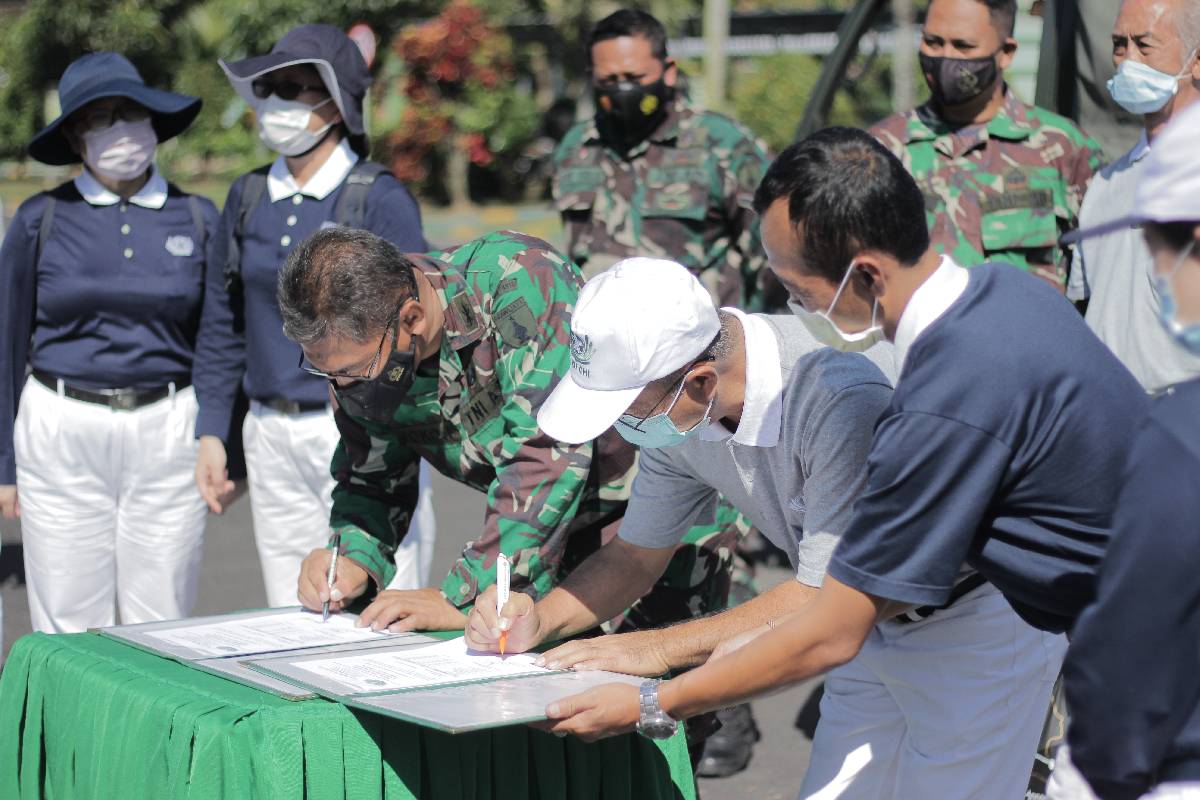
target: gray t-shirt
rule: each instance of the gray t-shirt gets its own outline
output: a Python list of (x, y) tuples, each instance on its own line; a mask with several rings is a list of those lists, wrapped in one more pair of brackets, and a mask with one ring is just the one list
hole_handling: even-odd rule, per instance
[[(677, 544), (692, 524), (711, 520), (718, 492), (725, 495), (768, 539), (787, 553), (799, 581), (810, 586), (820, 586), (829, 559), (850, 518), (852, 507), (865, 481), (865, 468), (876, 421), (889, 403), (892, 383), (881, 367), (894, 377), (892, 346), (876, 345), (865, 355), (842, 353), (818, 344), (796, 316), (756, 316), (776, 338), (782, 387), (777, 398), (755, 398), (769, 401), (766, 424), (778, 423), (778, 440), (767, 446), (738, 442), (738, 435), (718, 441), (696, 436), (675, 447), (641, 451), (639, 469), (619, 534), (622, 539), (639, 546), (659, 548)], [(747, 358), (762, 369), (761, 348), (747, 335)], [(747, 401), (761, 382), (747, 380)]]

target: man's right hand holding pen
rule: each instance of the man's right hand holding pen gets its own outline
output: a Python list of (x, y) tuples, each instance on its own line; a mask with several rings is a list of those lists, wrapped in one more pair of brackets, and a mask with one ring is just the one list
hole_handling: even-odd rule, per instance
[(499, 653), (500, 632), (507, 632), (505, 651), (510, 654), (526, 652), (540, 644), (544, 638), (539, 629), (540, 619), (533, 600), (528, 595), (518, 592), (512, 593), (501, 611), (497, 613), (496, 599), (497, 589), (493, 584), (477, 597), (466, 627), (465, 637), (472, 650)]

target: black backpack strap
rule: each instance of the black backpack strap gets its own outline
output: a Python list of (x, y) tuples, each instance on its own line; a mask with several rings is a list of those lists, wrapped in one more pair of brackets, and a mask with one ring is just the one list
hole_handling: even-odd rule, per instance
[(49, 238), (52, 227), (57, 201), (56, 197), (52, 194), (48, 194), (39, 226), (35, 254), (35, 264), (40, 263), (40, 257)]
[(248, 172), (243, 183), (238, 208), (233, 228), (230, 232), (227, 244), (226, 259), (223, 270), (226, 291), (230, 294), (240, 293), (242, 268), (241, 259), (241, 244), (250, 218), (265, 192), (270, 165)]
[(367, 198), (373, 185), (379, 176), (390, 172), (385, 166), (371, 161), (358, 161), (344, 180), (344, 185), (336, 202), (333, 214), (333, 222), (340, 225), (361, 230), (365, 221)]

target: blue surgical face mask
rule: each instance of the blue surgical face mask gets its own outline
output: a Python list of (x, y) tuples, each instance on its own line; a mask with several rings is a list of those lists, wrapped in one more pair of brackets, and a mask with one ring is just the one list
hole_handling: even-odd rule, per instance
[(709, 415), (716, 399), (715, 391), (701, 420), (687, 431), (680, 431), (668, 415), (681, 395), (687, 379), (686, 374), (667, 409), (663, 412), (643, 419), (627, 414), (618, 418), (615, 428), (626, 441), (643, 449), (652, 449), (675, 446), (684, 442), (709, 424)]
[(801, 321), (817, 341), (826, 346), (845, 352), (863, 352), (884, 339), (883, 328), (877, 321), (878, 300), (873, 305), (871, 322), (869, 327), (862, 331), (851, 333), (844, 332), (832, 319), (832, 313), (848, 283), (855, 266), (852, 262), (847, 270), (839, 287), (828, 309), (823, 312), (810, 312), (805, 310), (802, 305), (794, 300), (789, 299), (788, 307)]
[(1141, 115), (1153, 113), (1162, 109), (1178, 90), (1178, 80), (1185, 74), (1195, 52), (1184, 60), (1184, 70), (1176, 75), (1167, 74), (1139, 62), (1127, 59), (1120, 64), (1115, 75), (1106, 84), (1110, 94), (1119, 105), (1131, 113)]
[(1171, 281), (1173, 277), (1190, 255), (1194, 248), (1194, 238), (1183, 251), (1168, 276), (1155, 276), (1155, 285), (1160, 298), (1159, 318), (1161, 322), (1176, 343), (1193, 354), (1200, 355), (1200, 323), (1182, 323), (1176, 317), (1178, 310)]

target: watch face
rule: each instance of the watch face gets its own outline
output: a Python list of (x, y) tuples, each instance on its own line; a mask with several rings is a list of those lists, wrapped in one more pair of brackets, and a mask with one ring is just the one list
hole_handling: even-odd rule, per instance
[(676, 730), (677, 723), (661, 721), (654, 721), (654, 722), (638, 726), (640, 733), (644, 736), (653, 740), (659, 740), (671, 738), (674, 734)]

